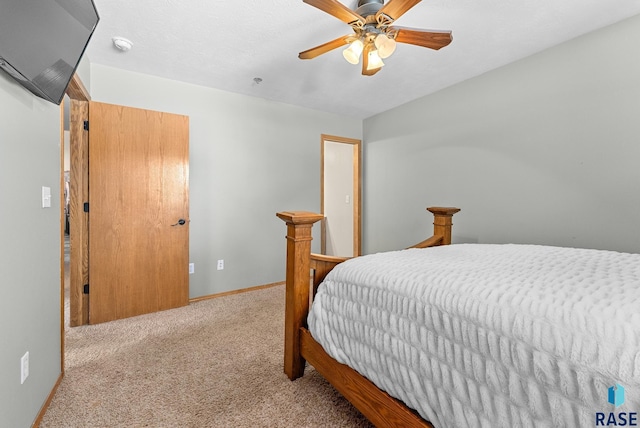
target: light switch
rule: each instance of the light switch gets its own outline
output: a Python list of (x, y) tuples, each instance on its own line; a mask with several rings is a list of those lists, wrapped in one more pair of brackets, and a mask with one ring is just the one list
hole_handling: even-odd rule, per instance
[(347, 194), (345, 198), (345, 203), (348, 204), (350, 203), (350, 195)]
[(47, 208), (51, 207), (51, 189), (52, 188), (43, 186), (42, 189), (42, 206), (43, 208)]

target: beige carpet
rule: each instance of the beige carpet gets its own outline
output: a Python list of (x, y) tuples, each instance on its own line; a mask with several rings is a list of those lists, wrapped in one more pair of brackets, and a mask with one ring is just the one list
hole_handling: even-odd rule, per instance
[(284, 285), (195, 303), (186, 307), (98, 325), (66, 329), (66, 374), (42, 422), (41, 427), (343, 427), (371, 427), (369, 423), (313, 369), (307, 368), (306, 376), (294, 382), (289, 381), (282, 368)]

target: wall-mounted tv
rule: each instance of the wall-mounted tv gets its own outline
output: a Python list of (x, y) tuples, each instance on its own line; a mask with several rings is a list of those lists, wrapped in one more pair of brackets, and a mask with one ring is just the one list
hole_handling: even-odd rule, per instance
[(3, 0), (0, 4), (0, 67), (27, 89), (36, 95), (56, 104), (60, 104), (70, 81), (99, 20), (99, 16), (92, 0)]

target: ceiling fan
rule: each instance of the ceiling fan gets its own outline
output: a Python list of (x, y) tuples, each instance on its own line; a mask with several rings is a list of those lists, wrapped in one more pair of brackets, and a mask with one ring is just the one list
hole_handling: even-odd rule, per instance
[(385, 5), (383, 0), (359, 0), (357, 9), (353, 11), (336, 0), (303, 0), (303, 2), (311, 5), (343, 21), (352, 27), (354, 34), (346, 35), (313, 48), (299, 53), (299, 59), (311, 59), (342, 46), (349, 44), (348, 48), (343, 51), (343, 55), (347, 61), (353, 64), (358, 64), (362, 55), (362, 75), (373, 75), (379, 71), (384, 64), (382, 60), (388, 57), (395, 51), (396, 43), (402, 43), (411, 44), (437, 50), (449, 44), (452, 40), (451, 31), (438, 31), (414, 29), (404, 27), (392, 26), (393, 22), (422, 0), (388, 0)]

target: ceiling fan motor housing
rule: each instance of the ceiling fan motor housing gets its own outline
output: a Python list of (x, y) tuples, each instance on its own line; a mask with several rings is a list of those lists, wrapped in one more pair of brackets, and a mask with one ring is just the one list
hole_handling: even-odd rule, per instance
[(366, 19), (369, 15), (375, 15), (382, 7), (384, 3), (384, 0), (358, 0), (358, 7), (355, 12), (361, 16)]

